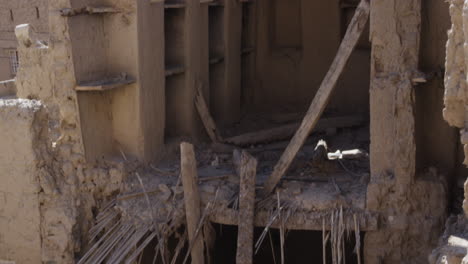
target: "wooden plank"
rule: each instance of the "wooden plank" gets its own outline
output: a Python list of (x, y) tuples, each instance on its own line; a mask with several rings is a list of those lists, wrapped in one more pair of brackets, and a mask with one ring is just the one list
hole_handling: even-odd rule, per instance
[(207, 133), (212, 141), (214, 143), (222, 141), (222, 139), (218, 132), (216, 125), (214, 121), (209, 112), (208, 107), (203, 96), (201, 87), (198, 87), (197, 92), (197, 94), (195, 100), (195, 104), (198, 111), (200, 117)]
[(253, 263), (253, 251), (255, 204), (255, 185), (257, 160), (244, 150), (241, 155), (241, 158), (239, 166), (240, 182), (239, 203), (238, 226), (238, 238), (237, 245), (236, 264), (249, 264)]
[(135, 79), (125, 76), (119, 76), (119, 77), (100, 80), (98, 81), (89, 82), (78, 84), (75, 88), (76, 91), (103, 91), (110, 90), (123, 87), (130, 84), (135, 83)]
[[(274, 141), (282, 140), (290, 138), (297, 130), (300, 126), (300, 123), (295, 123), (282, 126), (244, 134), (225, 139), (223, 142), (233, 144), (239, 146), (244, 146), (254, 144), (262, 143), (266, 143)], [(320, 119), (317, 123), (314, 131), (324, 131), (329, 128), (340, 128), (356, 126), (361, 124), (364, 122), (364, 118), (360, 116), (342, 116), (344, 117), (326, 118)]]
[(201, 215), (199, 190), (197, 184), (198, 182), (197, 167), (193, 145), (188, 143), (183, 142), (180, 146), (181, 148), (181, 177), (183, 186), (188, 235), (192, 248), (191, 252), (192, 264), (204, 264), (204, 253), (203, 236), (202, 232), (196, 237), (196, 231), (200, 221)]
[(307, 113), (300, 126), (284, 153), (275, 167), (273, 172), (264, 185), (263, 194), (268, 194), (272, 192), (281, 178), (286, 172), (297, 153), (316, 124), (326, 106), (330, 96), (342, 72), (364, 29), (369, 17), (370, 7), (369, 0), (361, 0), (361, 1), (349, 26), (335, 58), (330, 68), (314, 98)]

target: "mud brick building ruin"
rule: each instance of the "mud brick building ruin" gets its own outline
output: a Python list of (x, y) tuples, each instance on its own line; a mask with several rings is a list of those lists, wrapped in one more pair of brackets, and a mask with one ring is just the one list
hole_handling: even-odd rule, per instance
[[(16, 39), (0, 37), (0, 44), (9, 43), (8, 49), (18, 48), (19, 68), (15, 79), (0, 83), (0, 256), (0, 263), (448, 263), (468, 262), (468, 204), (464, 201), (468, 159), (466, 123), (468, 55), (465, 48), (468, 34), (468, 0), (339, 0), (317, 1), (295, 0), (53, 0), (45, 1), (1, 1), (0, 36), (14, 24)], [(16, 20), (15, 9), (27, 14), (25, 19)], [(0, 70), (6, 56), (0, 45)]]

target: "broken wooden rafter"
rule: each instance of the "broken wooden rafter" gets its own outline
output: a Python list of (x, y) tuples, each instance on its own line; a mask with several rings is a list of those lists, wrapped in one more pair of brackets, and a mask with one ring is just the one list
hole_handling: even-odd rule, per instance
[(196, 235), (197, 228), (201, 220), (201, 208), (200, 210), (201, 202), (198, 187), (198, 179), (196, 159), (193, 145), (188, 143), (183, 142), (180, 146), (181, 154), (181, 176), (184, 193), (184, 197), (188, 234), (191, 250), (191, 255), (192, 263), (197, 264), (204, 264), (204, 257), (203, 234)]
[(370, 5), (369, 0), (362, 0), (356, 10), (353, 18), (351, 21), (346, 33), (333, 62), (313, 100), (299, 128), (278, 162), (275, 167), (273, 172), (264, 184), (263, 194), (266, 195), (272, 192), (289, 167), (297, 153), (317, 123), (326, 106), (332, 92), (339, 78), (363, 32), (368, 21), (370, 10)]
[[(243, 146), (282, 140), (290, 138), (297, 130), (300, 126), (300, 123), (295, 123), (287, 125), (244, 134), (225, 139), (223, 142), (233, 144), (239, 146)], [(330, 128), (341, 128), (357, 126), (363, 123), (365, 119), (361, 116), (342, 116), (344, 117), (324, 118), (320, 119), (315, 127), (315, 131), (324, 131)]]
[(255, 48), (253, 47), (244, 47), (246, 48), (242, 48), (241, 53), (241, 55), (247, 55), (255, 51)]
[(224, 61), (224, 56), (216, 56), (209, 59), (209, 65), (213, 65), (221, 63)]
[(165, 70), (165, 76), (167, 77), (182, 74), (185, 72), (185, 67), (183, 66), (167, 66)]
[(237, 245), (236, 264), (249, 264), (253, 263), (253, 250), (255, 207), (255, 185), (257, 160), (245, 151), (243, 151), (240, 158), (239, 171), (240, 182), (239, 201), (238, 228), (238, 236)]
[(209, 110), (204, 98), (200, 85), (197, 89), (197, 93), (195, 99), (195, 104), (198, 112), (206, 131), (212, 142), (222, 142), (223, 140), (220, 134), (219, 133), (215, 123), (209, 112)]

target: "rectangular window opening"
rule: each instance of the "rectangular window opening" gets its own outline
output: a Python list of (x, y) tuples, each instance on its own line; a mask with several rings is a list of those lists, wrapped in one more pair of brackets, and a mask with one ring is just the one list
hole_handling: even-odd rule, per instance
[(19, 60), (18, 51), (16, 50), (10, 50), (9, 53), (10, 62), (11, 72), (12, 75), (16, 75), (18, 71), (19, 67)]

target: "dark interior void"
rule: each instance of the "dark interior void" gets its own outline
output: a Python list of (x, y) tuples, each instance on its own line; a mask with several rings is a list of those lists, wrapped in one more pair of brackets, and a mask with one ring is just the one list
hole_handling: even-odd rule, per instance
[[(285, 259), (285, 263), (292, 264), (322, 263), (322, 231), (295, 230), (296, 231), (288, 231), (285, 236), (285, 244), (284, 249)], [(237, 226), (230, 226), (217, 224), (213, 224), (216, 234), (216, 238), (213, 249), (211, 253), (211, 263), (216, 264), (236, 264), (237, 235)], [(271, 229), (257, 253), (253, 259), (253, 263), (258, 264), (281, 264), (281, 251), (279, 230), (275, 229)], [(357, 263), (357, 256), (354, 252), (355, 244), (355, 239), (354, 232), (350, 232), (349, 238), (345, 235), (345, 263), (350, 264)], [(159, 255), (154, 263), (155, 252), (154, 250), (157, 244), (156, 239), (148, 245), (141, 258), (139, 263), (145, 264), (162, 263)], [(175, 237), (171, 237), (168, 242), (170, 255), (173, 255), (178, 241)], [(188, 248), (187, 243), (180, 253), (176, 263), (182, 263)], [(264, 228), (255, 228), (255, 233), (254, 244), (262, 232)], [(327, 263), (332, 263), (330, 244), (328, 244), (327, 251)], [(361, 257), (363, 253), (364, 232), (360, 233), (361, 241)], [(169, 257), (170, 262), (172, 257)]]
[[(322, 231), (315, 231), (297, 230), (295, 231), (288, 231), (285, 237), (285, 244), (284, 249), (285, 259), (285, 263), (291, 264), (322, 263)], [(213, 256), (214, 263), (232, 264), (236, 264), (237, 230), (237, 226), (215, 225), (216, 233), (217, 234)], [(271, 239), (268, 234), (258, 252), (254, 257), (253, 263), (264, 264), (281, 263), (281, 254), (279, 230), (275, 229), (270, 229)], [(353, 252), (355, 244), (354, 233), (351, 233), (350, 239), (346, 241), (346, 263), (350, 264), (357, 263), (357, 257)], [(264, 228), (255, 228), (255, 237), (254, 242), (256, 242)], [(328, 246), (327, 255), (327, 263), (332, 263), (331, 256), (331, 251)], [(361, 234), (362, 239), (365, 234)], [(363, 239), (360, 244), (363, 245)]]
[[(257, 111), (275, 112), (294, 111), (303, 111), (307, 109), (315, 95), (335, 56), (357, 5), (358, 1), (348, 0), (341, 1), (337, 0), (325, 1), (318, 5), (313, 1), (287, 0), (273, 0), (259, 3), (257, 7), (255, 46), (256, 46), (255, 61), (256, 68), (254, 78), (251, 82), (243, 82), (254, 98), (252, 107)], [(327, 110), (335, 112), (339, 115), (365, 113), (369, 112), (370, 45), (369, 40), (369, 31), (366, 29), (341, 76), (334, 92), (327, 106)]]
[(450, 20), (448, 3), (436, 0), (422, 1), (421, 43), (430, 43), (430, 45), (421, 45), (420, 52), (420, 70), (429, 76), (427, 83), (415, 86), (416, 116), (416, 164), (418, 177), (427, 177), (429, 168), (436, 168), (438, 173), (446, 176), (449, 191), (449, 213), (460, 213), (463, 199), (463, 185), (468, 171), (463, 162), (464, 157), (463, 148), (459, 140), (460, 136), (457, 128), (450, 127), (448, 123), (443, 119), (444, 97), (445, 48), (447, 40), (447, 32), (450, 28)]
[[(210, 113), (219, 129), (227, 128), (241, 121), (246, 116), (258, 114), (273, 115), (287, 113), (305, 113), (319, 88), (336, 55), (342, 39), (357, 7), (358, 1), (352, 0), (335, 0), (325, 1), (319, 5), (313, 1), (291, 0), (273, 0), (271, 1), (242, 3), (241, 18), (236, 21), (240, 35), (227, 31), (225, 23), (226, 9), (221, 6), (213, 5), (208, 6), (208, 24), (204, 25), (204, 39), (208, 55), (203, 58), (202, 65), (209, 64), (207, 72), (200, 73), (202, 79), (207, 79), (203, 88)], [(184, 42), (183, 29), (185, 18), (183, 11), (176, 9), (166, 9), (165, 14), (165, 55), (166, 67), (171, 73), (166, 76), (166, 123), (165, 138), (194, 137), (192, 127), (200, 124), (192, 102), (181, 102), (190, 96), (186, 80), (185, 64), (187, 60), (184, 48), (189, 44)], [(347, 66), (342, 73), (325, 111), (325, 115), (333, 116), (354, 115), (369, 115), (370, 46), (368, 26), (350, 57)], [(226, 41), (228, 37), (233, 38), (228, 46)]]

